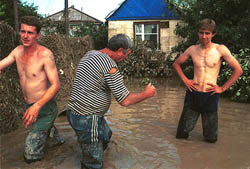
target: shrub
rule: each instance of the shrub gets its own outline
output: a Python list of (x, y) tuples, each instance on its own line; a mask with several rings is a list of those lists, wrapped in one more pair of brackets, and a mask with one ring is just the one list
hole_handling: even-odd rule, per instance
[(154, 50), (149, 50), (148, 45), (145, 41), (140, 43), (136, 44), (134, 48), (133, 47), (132, 52), (129, 56), (128, 59), (122, 62), (118, 63), (119, 69), (120, 70), (122, 75), (126, 77), (134, 77), (138, 78), (143, 77), (168, 77), (172, 75), (172, 66), (171, 68), (172, 62), (170, 58), (171, 57), (166, 57), (166, 54), (162, 52)]
[[(0, 91), (1, 95), (0, 100), (0, 105), (1, 109), (0, 114), (0, 134), (6, 133), (11, 131), (17, 128), (18, 126), (17, 124), (19, 119), (18, 114), (24, 110), (23, 104), (24, 102), (23, 96), (19, 93), (22, 93), (21, 89), (19, 85), (19, 80), (17, 72), (16, 65), (13, 65), (3, 70), (0, 76)], [(17, 45), (19, 41), (18, 42), (18, 37), (12, 27), (7, 24), (3, 22), (0, 22), (0, 60), (1, 60), (7, 56), (8, 56), (9, 52), (14, 49)]]
[[(242, 76), (238, 79), (236, 83), (227, 90), (225, 94), (227, 94), (232, 100), (240, 102), (246, 102), (250, 103), (250, 58), (250, 49), (248, 48), (244, 48), (246, 49), (241, 49), (239, 52), (239, 54), (233, 54), (234, 56), (239, 62), (243, 70), (243, 72)], [(232, 73), (232, 70), (225, 61), (223, 61), (222, 65), (221, 75), (219, 76), (218, 83), (219, 85), (223, 84), (228, 80)]]

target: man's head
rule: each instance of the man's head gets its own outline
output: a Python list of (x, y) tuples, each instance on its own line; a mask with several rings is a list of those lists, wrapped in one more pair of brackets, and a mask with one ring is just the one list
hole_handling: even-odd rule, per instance
[(198, 25), (198, 31), (201, 30), (208, 30), (212, 32), (214, 35), (216, 32), (216, 25), (215, 21), (211, 19), (206, 18), (202, 20), (201, 20)]
[(113, 51), (115, 52), (116, 51), (121, 48), (126, 50), (127, 49), (132, 48), (133, 46), (133, 44), (130, 38), (128, 38), (130, 37), (124, 34), (116, 34), (118, 35), (114, 35), (113, 38), (112, 36), (108, 43), (108, 48)]
[(21, 18), (20, 27), (20, 29), (22, 24), (23, 24), (31, 26), (34, 26), (36, 28), (36, 32), (39, 33), (41, 29), (41, 24), (38, 18), (34, 16), (25, 16)]
[(216, 35), (216, 25), (214, 20), (210, 19), (206, 19), (208, 18), (201, 20), (198, 25), (198, 33), (199, 39), (201, 44), (206, 45), (211, 43), (212, 42), (212, 38)]
[(34, 46), (32, 45), (37, 44), (37, 41), (40, 37), (40, 33), (41, 25), (39, 19), (33, 16), (26, 16), (22, 18), (20, 26), (20, 33), (19, 31), (20, 36), (23, 46), (27, 47)]
[(128, 35), (122, 34), (119, 34), (112, 36), (108, 43), (108, 47), (107, 48), (112, 51), (113, 51), (113, 54), (109, 56), (117, 62), (119, 62), (123, 60), (128, 58), (128, 56), (131, 52), (130, 48), (134, 47), (133, 46), (133, 44), (131, 40)]

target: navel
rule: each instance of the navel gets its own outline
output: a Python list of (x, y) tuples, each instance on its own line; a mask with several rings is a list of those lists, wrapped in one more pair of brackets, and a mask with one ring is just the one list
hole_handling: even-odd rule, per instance
[(36, 77), (36, 74), (32, 74), (33, 77)]

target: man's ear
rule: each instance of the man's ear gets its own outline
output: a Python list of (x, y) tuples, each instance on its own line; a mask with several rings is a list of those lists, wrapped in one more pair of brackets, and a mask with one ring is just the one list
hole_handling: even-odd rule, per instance
[(39, 39), (41, 37), (41, 33), (40, 31), (37, 35), (37, 39)]
[(120, 48), (116, 51), (119, 52), (123, 52), (123, 48)]

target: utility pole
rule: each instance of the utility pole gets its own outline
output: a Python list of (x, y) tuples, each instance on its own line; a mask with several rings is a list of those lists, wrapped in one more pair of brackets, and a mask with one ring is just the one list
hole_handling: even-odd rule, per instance
[(66, 36), (70, 35), (69, 34), (69, 23), (68, 10), (68, 0), (65, 0), (65, 28)]
[(18, 7), (17, 0), (13, 0), (14, 15), (15, 30), (18, 34), (19, 31), (18, 16)]

